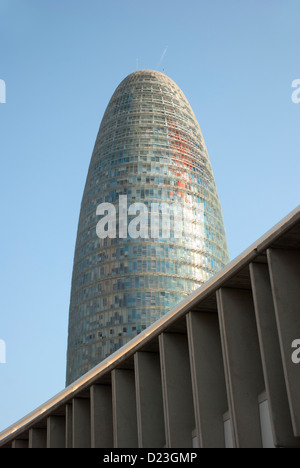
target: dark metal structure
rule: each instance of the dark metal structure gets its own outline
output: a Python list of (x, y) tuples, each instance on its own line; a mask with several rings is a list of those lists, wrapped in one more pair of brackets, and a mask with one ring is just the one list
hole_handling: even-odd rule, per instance
[(300, 210), (298, 206), (292, 213), (217, 274), (167, 314), (49, 401), (0, 434), (0, 447), (65, 447), (146, 448), (233, 447), (237, 448), (284, 447), (300, 447), (300, 365), (293, 357), (298, 355), (296, 346), (300, 336)]

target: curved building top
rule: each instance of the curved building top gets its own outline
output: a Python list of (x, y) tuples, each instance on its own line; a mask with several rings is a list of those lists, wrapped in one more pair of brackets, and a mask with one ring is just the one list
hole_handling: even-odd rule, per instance
[(103, 117), (95, 144), (88, 172), (81, 206), (75, 251), (70, 306), (67, 369), (67, 383), (69, 384), (120, 347), (164, 314), (223, 267), (229, 260), (226, 237), (220, 203), (209, 158), (200, 128), (191, 107), (180, 88), (166, 74), (150, 70), (139, 70), (129, 75), (120, 83), (109, 102)]

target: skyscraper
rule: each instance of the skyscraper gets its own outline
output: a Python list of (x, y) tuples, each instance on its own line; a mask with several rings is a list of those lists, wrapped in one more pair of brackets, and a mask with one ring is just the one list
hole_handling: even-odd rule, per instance
[[(201, 131), (191, 107), (179, 87), (168, 77), (160, 72), (149, 70), (141, 70), (127, 76), (118, 87), (110, 100), (102, 120), (91, 159), (81, 205), (74, 260), (70, 306), (67, 363), (67, 385), (75, 380), (128, 341), (169, 310), (223, 267), (229, 260), (227, 244), (222, 214), (211, 165)], [(173, 207), (182, 208), (182, 218), (179, 211)], [(150, 222), (143, 225), (141, 221), (146, 219)], [(187, 206), (188, 216), (184, 215)], [(107, 215), (112, 207), (112, 214)]]

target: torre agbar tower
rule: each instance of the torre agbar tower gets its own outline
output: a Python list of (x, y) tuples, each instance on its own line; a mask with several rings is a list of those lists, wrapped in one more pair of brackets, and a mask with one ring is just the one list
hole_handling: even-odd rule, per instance
[[(168, 311), (222, 268), (229, 260), (227, 242), (219, 199), (209, 158), (202, 134), (192, 109), (179, 87), (168, 77), (162, 73), (150, 70), (140, 70), (129, 75), (123, 80), (114, 93), (103, 116), (90, 163), (81, 206), (75, 251), (70, 304), (67, 361), (67, 386), (123, 345)], [(197, 229), (193, 217), (184, 219), (184, 232), (182, 237), (175, 235), (176, 226), (179, 222), (176, 216), (170, 216), (170, 235), (163, 237), (162, 221), (158, 221), (159, 235), (154, 235), (151, 229), (134, 236), (127, 234), (120, 236), (120, 199), (126, 200), (127, 206), (143, 206), (147, 209), (153, 206), (175, 205), (183, 208), (188, 205), (193, 213), (202, 212), (203, 229)], [(99, 236), (97, 226), (101, 217), (97, 208), (104, 203), (114, 205), (116, 213), (116, 235)], [(128, 223), (133, 218), (128, 209)]]

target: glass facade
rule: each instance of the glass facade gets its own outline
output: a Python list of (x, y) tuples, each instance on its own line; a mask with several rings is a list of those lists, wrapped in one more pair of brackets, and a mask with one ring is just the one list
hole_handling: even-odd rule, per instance
[[(72, 382), (124, 344), (164, 314), (223, 267), (229, 260), (227, 244), (222, 214), (211, 165), (201, 131), (191, 107), (179, 87), (167, 76), (159, 72), (148, 70), (142, 70), (131, 74), (118, 86), (109, 103), (102, 120), (89, 167), (80, 213), (75, 251), (70, 305), (67, 368), (67, 385)], [(149, 219), (155, 222), (156, 230), (154, 236), (151, 226), (147, 232), (135, 238), (129, 235), (101, 238), (97, 235), (96, 228), (100, 218), (97, 214), (97, 207), (104, 203), (112, 204), (116, 210), (116, 232), (119, 232), (122, 215), (119, 208), (120, 196), (126, 196), (127, 206), (141, 202), (149, 213)], [(189, 206), (191, 214), (202, 211), (203, 229), (197, 229), (193, 216), (183, 219), (184, 234), (180, 237), (175, 234), (179, 221), (176, 216), (169, 216), (170, 237), (163, 237), (163, 226), (158, 217), (151, 218), (151, 209), (155, 205), (162, 207), (165, 203), (182, 207)], [(128, 215), (128, 223), (133, 217)]]

